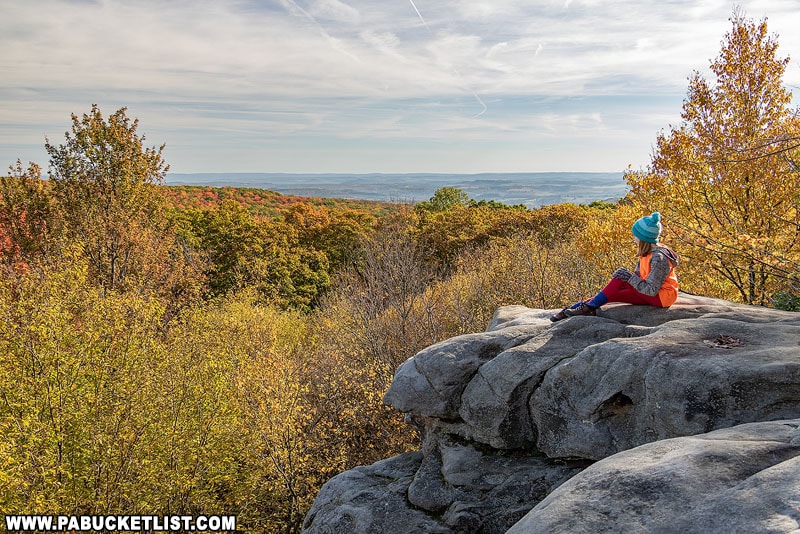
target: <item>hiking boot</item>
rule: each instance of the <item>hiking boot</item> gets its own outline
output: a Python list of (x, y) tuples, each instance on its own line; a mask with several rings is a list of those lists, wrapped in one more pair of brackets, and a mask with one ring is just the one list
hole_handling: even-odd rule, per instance
[(584, 301), (576, 308), (571, 308), (563, 310), (563, 312), (567, 317), (582, 316), (596, 316), (596, 309), (589, 306)]
[(566, 314), (567, 308), (565, 308), (561, 310), (561, 311), (554, 315), (550, 317), (551, 322), (555, 322), (568, 318), (568, 315)]

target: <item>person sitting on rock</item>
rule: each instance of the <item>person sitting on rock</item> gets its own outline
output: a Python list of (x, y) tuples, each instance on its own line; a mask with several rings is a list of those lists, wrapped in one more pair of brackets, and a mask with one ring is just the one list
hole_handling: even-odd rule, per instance
[(634, 273), (623, 267), (616, 270), (612, 275), (611, 281), (594, 297), (564, 309), (550, 318), (554, 322), (570, 317), (587, 315), (594, 316), (599, 308), (608, 302), (616, 302), (648, 305), (665, 308), (670, 306), (677, 300), (679, 284), (674, 270), (680, 263), (677, 253), (667, 246), (658, 243), (658, 239), (662, 229), (660, 212), (655, 212), (648, 216), (642, 217), (633, 224), (632, 231), (638, 246), (638, 263)]

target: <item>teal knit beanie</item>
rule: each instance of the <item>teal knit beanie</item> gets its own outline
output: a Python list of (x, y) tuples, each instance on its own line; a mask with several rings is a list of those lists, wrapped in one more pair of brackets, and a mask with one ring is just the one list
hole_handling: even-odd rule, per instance
[(646, 216), (639, 219), (633, 224), (632, 231), (635, 237), (636, 237), (641, 241), (656, 244), (662, 229), (662, 226), (660, 222), (661, 217), (659, 212), (653, 212), (650, 216)]

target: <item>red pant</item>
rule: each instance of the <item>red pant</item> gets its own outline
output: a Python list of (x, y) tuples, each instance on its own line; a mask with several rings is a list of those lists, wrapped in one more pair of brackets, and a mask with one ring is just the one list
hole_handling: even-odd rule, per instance
[(602, 291), (608, 299), (608, 302), (616, 302), (634, 304), (644, 304), (659, 307), (664, 307), (658, 296), (650, 296), (642, 294), (635, 289), (629, 283), (616, 279), (612, 279)]

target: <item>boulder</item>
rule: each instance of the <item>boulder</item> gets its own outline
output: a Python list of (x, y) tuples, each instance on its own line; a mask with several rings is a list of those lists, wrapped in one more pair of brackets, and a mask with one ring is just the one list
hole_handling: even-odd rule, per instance
[(360, 467), (338, 475), (323, 486), (304, 522), (303, 533), (402, 534), (471, 532), (476, 533), (502, 533), (512, 526), (557, 487), (582, 470), (585, 463), (554, 461), (541, 456), (509, 455), (494, 451), (480, 450), (473, 445), (442, 436), (433, 450), (423, 457), (422, 453), (408, 453), (365, 467)]
[[(607, 306), (595, 317), (574, 317), (552, 324), (548, 318), (558, 310), (536, 310), (514, 305), (498, 309), (485, 332), (456, 337), (426, 348), (400, 366), (384, 399), (421, 430), (421, 452), (403, 455), (338, 475), (323, 487), (305, 521), (305, 532), (465, 532), (474, 533), (590, 531), (668, 531), (678, 524), (689, 531), (703, 524), (714, 531), (714, 515), (728, 510), (730, 528), (740, 518), (745, 531), (785, 532), (796, 518), (798, 487), (796, 418), (800, 415), (800, 314), (681, 294), (676, 304), (667, 309), (617, 304)], [(766, 508), (747, 523), (742, 517), (761, 503)], [(601, 504), (615, 492), (625, 495), (606, 508)], [(590, 499), (584, 520), (580, 510), (582, 498)], [(704, 478), (709, 479), (709, 494), (701, 495)], [(768, 482), (781, 490), (763, 487)]]
[(462, 335), (430, 346), (405, 362), (396, 371), (392, 384), (383, 401), (391, 404), (401, 412), (417, 414), (446, 420), (458, 417), (458, 408), (462, 392), (478, 368), (501, 353), (528, 340), (546, 327), (544, 323), (537, 325), (528, 325), (506, 328), (500, 331)]
[(335, 476), (322, 487), (304, 521), (303, 532), (324, 534), (343, 533), (362, 534), (392, 532), (399, 534), (409, 534), (423, 532), (434, 534), (449, 533), (453, 531), (422, 511), (409, 506), (407, 496), (408, 488), (421, 465), (423, 456), (420, 452), (410, 452), (364, 467), (358, 467)]
[(589, 347), (576, 356), (551, 369), (530, 399), (528, 407), (533, 427), (538, 431), (537, 447), (550, 457), (574, 456), (597, 459), (652, 441), (707, 432), (744, 423), (788, 418), (800, 415), (800, 325), (785, 323), (751, 323), (738, 319), (703, 317), (667, 322), (641, 337), (612, 339)]
[(685, 295), (669, 309), (614, 304), (603, 309), (599, 317), (576, 317), (553, 324), (548, 319), (554, 310), (529, 310), (518, 306), (499, 310), (486, 332), (456, 337), (423, 350), (400, 366), (384, 401), (426, 423), (429, 431), (438, 429), (500, 450), (534, 446), (550, 458), (580, 458), (596, 460), (654, 440), (697, 434), (754, 421), (772, 420), (795, 416), (800, 405), (800, 314)]
[(749, 533), (797, 533), (800, 525), (800, 419), (748, 424), (692, 437), (674, 438), (640, 446), (597, 462), (559, 487), (509, 530), (507, 534), (526, 534), (622, 532), (727, 534), (734, 532)]

